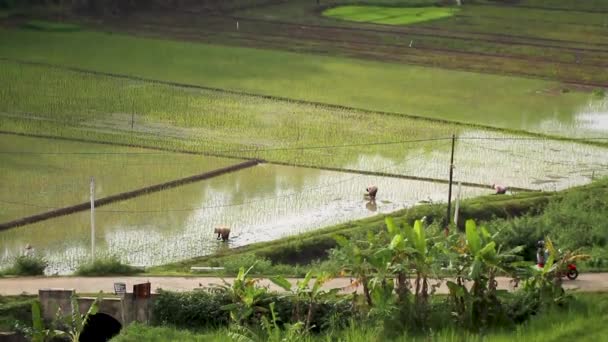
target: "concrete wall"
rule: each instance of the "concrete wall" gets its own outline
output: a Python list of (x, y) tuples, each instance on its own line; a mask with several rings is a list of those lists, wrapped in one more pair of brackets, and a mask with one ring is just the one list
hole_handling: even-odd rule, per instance
[[(135, 321), (147, 324), (151, 318), (152, 305), (153, 297), (149, 298), (137, 298), (131, 293), (127, 293), (122, 300), (119, 298), (104, 298), (99, 304), (98, 312), (106, 314), (114, 318), (124, 326)], [(61, 308), (63, 315), (69, 315), (72, 313), (71, 304), (71, 298), (75, 292), (71, 289), (42, 289), (38, 291), (41, 304), (43, 318), (47, 320), (53, 320), (58, 309)], [(87, 312), (96, 298), (94, 297), (79, 297), (78, 300), (79, 311), (83, 314)]]

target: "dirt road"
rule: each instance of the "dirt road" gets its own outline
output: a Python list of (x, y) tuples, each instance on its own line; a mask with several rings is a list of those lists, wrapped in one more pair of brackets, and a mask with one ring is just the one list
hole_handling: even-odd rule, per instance
[[(32, 277), (10, 278), (0, 278), (0, 295), (15, 295), (24, 293), (37, 294), (40, 288), (57, 288), (74, 289), (79, 293), (95, 293), (101, 291), (108, 293), (113, 293), (113, 282), (126, 282), (128, 291), (135, 284), (150, 281), (154, 292), (160, 288), (175, 291), (187, 291), (197, 288), (208, 287), (214, 284), (223, 284), (222, 279), (217, 277), (157, 277), (137, 276), (133, 277)], [(564, 280), (564, 287), (568, 289), (590, 292), (608, 291), (608, 273), (588, 273), (580, 275), (576, 281)], [(350, 285), (350, 278), (336, 278), (325, 284), (324, 288), (342, 288), (346, 293), (354, 290)], [(510, 278), (497, 278), (499, 289), (513, 290)], [(279, 290), (279, 288), (266, 279), (261, 279), (260, 285), (267, 285), (273, 290)], [(448, 293), (444, 282), (438, 289), (438, 293)], [(231, 282), (233, 278), (227, 276), (226, 281)], [(289, 279), (294, 284), (298, 279)]]

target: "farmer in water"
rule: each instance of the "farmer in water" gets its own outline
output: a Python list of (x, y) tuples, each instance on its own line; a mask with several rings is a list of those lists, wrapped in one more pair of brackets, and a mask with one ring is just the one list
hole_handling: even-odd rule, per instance
[(508, 189), (506, 186), (501, 185), (497, 184), (493, 184), (492, 187), (496, 192), (495, 194), (505, 194)]
[(377, 192), (378, 190), (377, 186), (373, 185), (370, 186), (366, 188), (367, 194), (368, 195), (370, 200), (373, 201), (375, 201)]
[(217, 234), (217, 240), (221, 240), (220, 239), (224, 242), (228, 241), (230, 233), (230, 228), (229, 228), (225, 226), (220, 226), (215, 228), (214, 233)]

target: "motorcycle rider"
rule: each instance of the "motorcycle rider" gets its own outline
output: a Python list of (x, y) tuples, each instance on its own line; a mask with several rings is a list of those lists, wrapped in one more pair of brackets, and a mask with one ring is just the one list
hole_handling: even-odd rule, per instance
[(544, 240), (539, 240), (537, 243), (537, 255), (536, 253), (538, 267), (543, 267), (546, 262), (548, 258), (549, 251), (545, 248), (545, 244)]

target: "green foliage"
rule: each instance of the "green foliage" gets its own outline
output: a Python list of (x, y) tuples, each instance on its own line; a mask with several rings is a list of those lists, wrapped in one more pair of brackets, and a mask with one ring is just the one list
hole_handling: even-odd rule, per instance
[(605, 223), (605, 217), (604, 213), (608, 211), (608, 182), (603, 180), (595, 182), (594, 186), (578, 190), (564, 192), (550, 201), (542, 212), (535, 216), (527, 215), (519, 218), (509, 219), (497, 219), (487, 223), (492, 231), (501, 231), (496, 240), (506, 246), (523, 246), (524, 250), (522, 255), (528, 260), (535, 260), (536, 242), (543, 239), (547, 234), (553, 238), (559, 248), (575, 250), (581, 248), (588, 250), (607, 247), (608, 241), (608, 229)]
[(66, 314), (62, 312), (60, 307), (57, 311), (55, 318), (51, 323), (49, 327), (45, 327), (45, 323), (41, 313), (41, 304), (38, 300), (34, 300), (31, 305), (32, 319), (33, 325), (31, 329), (26, 329), (25, 333), (29, 336), (33, 342), (39, 342), (54, 341), (58, 340), (62, 341), (67, 340), (73, 342), (78, 342), (83, 331), (90, 317), (98, 312), (98, 306), (101, 299), (102, 293), (97, 297), (93, 302), (85, 314), (81, 314), (78, 301), (76, 295), (72, 296), (71, 301), (70, 312)]
[[(231, 303), (230, 297), (223, 291), (208, 291), (199, 290), (191, 292), (180, 292), (160, 291), (155, 299), (153, 309), (153, 325), (167, 325), (182, 328), (198, 330), (205, 329), (215, 329), (226, 326), (230, 321), (229, 312), (222, 308)], [(346, 298), (324, 298), (314, 305), (313, 312), (310, 323), (313, 331), (324, 331), (332, 327), (344, 327), (353, 316), (352, 303)], [(302, 302), (297, 302), (293, 295), (267, 293), (261, 297), (260, 302), (269, 309), (270, 303), (274, 303), (279, 325), (289, 323), (293, 324), (297, 323), (295, 316), (295, 309), (297, 305), (303, 306)], [(254, 326), (261, 322), (257, 320)]]
[(27, 296), (24, 295), (20, 296), (0, 296), (0, 331), (20, 330), (18, 328), (22, 326), (31, 326), (32, 319), (31, 307), (33, 299), (34, 300), (33, 296)]
[(5, 271), (5, 274), (9, 275), (26, 276), (33, 276), (44, 275), (44, 271), (48, 265), (48, 262), (42, 257), (35, 255), (22, 255), (15, 258), (12, 266)]
[(85, 263), (80, 265), (74, 274), (81, 276), (95, 276), (118, 275), (131, 275), (140, 272), (135, 268), (129, 265), (123, 264), (115, 255), (110, 257), (100, 258), (96, 258), (94, 261)]
[(230, 299), (226, 293), (214, 293), (200, 290), (192, 292), (176, 292), (160, 291), (155, 298), (153, 309), (153, 324), (158, 325), (169, 325), (181, 328), (201, 329), (208, 328), (215, 328), (227, 325), (229, 321), (230, 317), (228, 312), (221, 308), (230, 303)]

